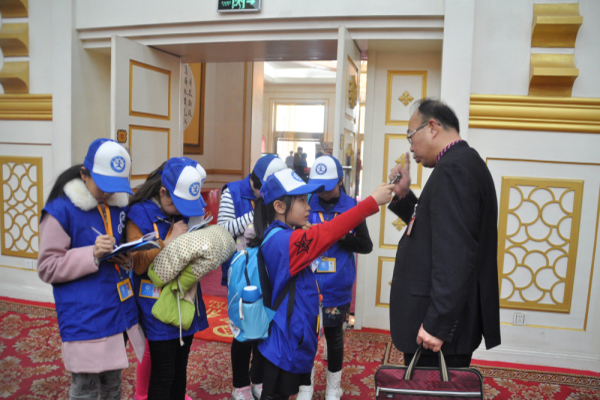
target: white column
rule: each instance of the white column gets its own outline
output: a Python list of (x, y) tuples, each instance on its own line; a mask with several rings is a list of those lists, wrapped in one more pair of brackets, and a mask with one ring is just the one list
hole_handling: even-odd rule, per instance
[(454, 0), (445, 2), (444, 30), (442, 60), (441, 83), (441, 99), (453, 108), (459, 120), (462, 138), (467, 139), (469, 115), (473, 44), (475, 0)]

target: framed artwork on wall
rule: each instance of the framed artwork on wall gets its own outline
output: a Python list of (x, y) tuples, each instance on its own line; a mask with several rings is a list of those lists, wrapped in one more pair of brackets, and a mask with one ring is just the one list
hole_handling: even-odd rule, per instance
[(182, 66), (181, 83), (182, 87), (181, 96), (181, 104), (182, 122), (184, 141), (184, 154), (190, 154), (203, 155), (204, 133), (204, 105), (205, 73), (205, 63), (184, 63)]

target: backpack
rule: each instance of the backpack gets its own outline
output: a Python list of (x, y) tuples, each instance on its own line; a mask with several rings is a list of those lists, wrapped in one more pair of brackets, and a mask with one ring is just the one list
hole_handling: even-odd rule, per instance
[[(260, 246), (247, 248), (234, 254), (228, 273), (228, 307), (229, 325), (235, 339), (241, 342), (266, 339), (269, 335), (269, 328), (276, 312), (288, 293), (290, 297), (288, 302), (287, 317), (288, 327), (295, 300), (295, 283), (296, 277), (290, 279), (271, 308), (272, 288), (261, 250), (263, 244), (276, 232), (283, 228), (273, 228), (265, 238)], [(245, 287), (254, 287), (250, 294), (243, 294)]]

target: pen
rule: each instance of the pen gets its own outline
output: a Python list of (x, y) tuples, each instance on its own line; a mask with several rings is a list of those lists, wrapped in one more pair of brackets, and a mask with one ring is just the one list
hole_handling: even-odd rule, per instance
[[(98, 235), (103, 235), (102, 233), (92, 226), (91, 225), (91, 229)], [(113, 248), (116, 248), (117, 247), (116, 242), (113, 246)]]
[(402, 175), (403, 174), (399, 173), (390, 181), (390, 184), (394, 184), (398, 182), (401, 179)]
[(163, 222), (170, 224), (172, 224), (172, 221), (164, 218), (161, 218), (157, 216), (155, 216), (156, 219)]

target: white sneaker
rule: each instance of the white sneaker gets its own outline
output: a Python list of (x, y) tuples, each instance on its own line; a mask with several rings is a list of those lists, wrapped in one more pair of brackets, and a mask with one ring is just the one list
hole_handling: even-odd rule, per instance
[(314, 389), (312, 385), (301, 385), (299, 388), (299, 392), (296, 398), (296, 400), (311, 400), (312, 398), (313, 393)]
[(260, 384), (251, 384), (251, 390), (253, 397), (254, 395), (255, 400), (260, 400), (261, 397), (263, 384), (262, 383)]
[(254, 400), (252, 394), (250, 385), (242, 388), (234, 388), (231, 400)]
[(342, 370), (335, 373), (331, 373), (328, 369), (327, 371), (327, 382), (326, 395), (325, 400), (340, 400), (341, 396), (343, 395), (343, 391), (340, 386), (341, 386), (341, 380)]

